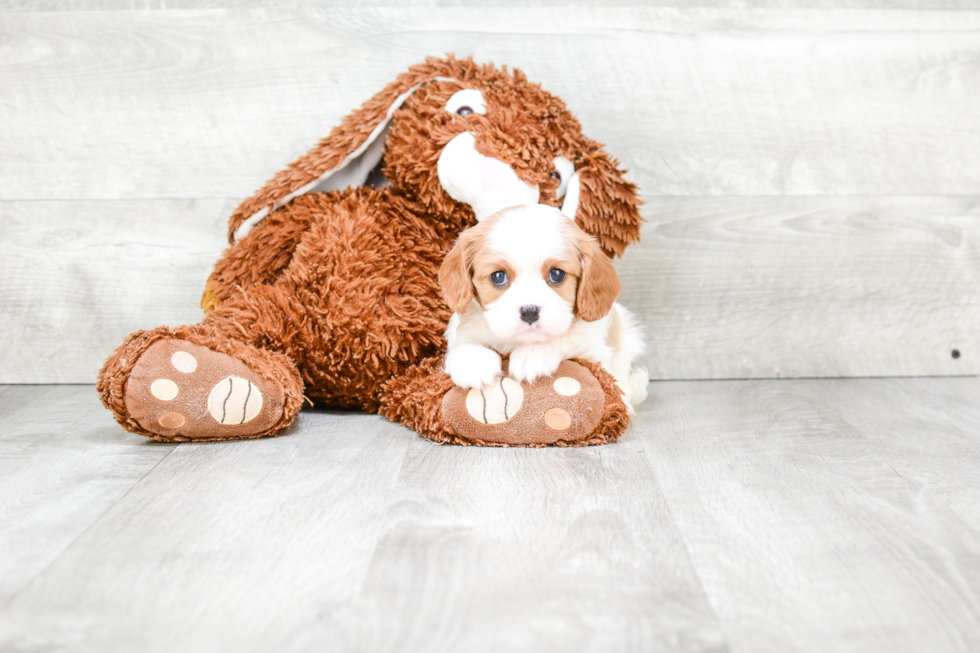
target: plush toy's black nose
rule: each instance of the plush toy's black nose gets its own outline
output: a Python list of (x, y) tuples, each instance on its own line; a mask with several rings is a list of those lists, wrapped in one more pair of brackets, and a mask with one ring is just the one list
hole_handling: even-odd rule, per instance
[(526, 305), (520, 308), (521, 319), (529, 324), (533, 323), (538, 320), (539, 314), (539, 307), (535, 305)]

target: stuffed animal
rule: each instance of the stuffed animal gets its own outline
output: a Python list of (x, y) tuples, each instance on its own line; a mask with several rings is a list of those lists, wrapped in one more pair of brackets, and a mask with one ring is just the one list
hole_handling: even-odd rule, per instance
[[(448, 57), (413, 66), (348, 117), (311, 151), (287, 167), (235, 210), (229, 221), (229, 247), (209, 277), (201, 304), (207, 315), (200, 324), (136, 331), (110, 356), (100, 372), (98, 388), (103, 402), (125, 429), (160, 441), (226, 440), (278, 435), (292, 424), (305, 397), (327, 406), (379, 412), (435, 440), (465, 444), (595, 444), (617, 438), (629, 421), (611, 377), (597, 365), (568, 360), (553, 378), (520, 384), (505, 379), (481, 409), (443, 372), (444, 334), (451, 312), (439, 294), (438, 268), (460, 232), (504, 207), (539, 203), (557, 207), (595, 238), (608, 256), (618, 255), (639, 236), (638, 193), (598, 142), (588, 139), (562, 101), (527, 80), (523, 73)], [(522, 394), (520, 406), (497, 410), (516, 384)], [(554, 390), (578, 385), (574, 396)]]

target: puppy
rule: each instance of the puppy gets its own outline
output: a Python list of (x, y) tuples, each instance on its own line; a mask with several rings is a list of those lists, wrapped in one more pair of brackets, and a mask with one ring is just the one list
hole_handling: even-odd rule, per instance
[(504, 209), (462, 233), (441, 266), (439, 278), (445, 300), (454, 313), (445, 332), (448, 348), (444, 368), (458, 387), (480, 389), (494, 384), (502, 374), (500, 353), (510, 353), (509, 376), (518, 381), (530, 381), (553, 374), (563, 360), (576, 357), (601, 364), (615, 379), (630, 412), (647, 397), (648, 373), (633, 364), (645, 348), (634, 316), (616, 301), (621, 285), (614, 267), (595, 240), (556, 208), (540, 204)]

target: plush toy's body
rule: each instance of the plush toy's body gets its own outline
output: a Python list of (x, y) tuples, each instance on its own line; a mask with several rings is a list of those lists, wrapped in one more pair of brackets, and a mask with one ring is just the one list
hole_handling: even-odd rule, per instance
[[(331, 135), (239, 207), (230, 219), (230, 246), (209, 279), (202, 304), (208, 313), (201, 324), (136, 332), (106, 361), (98, 386), (104, 402), (125, 428), (158, 440), (234, 439), (278, 434), (292, 423), (304, 396), (330, 406), (382, 412), (442, 441), (491, 443), (493, 438), (469, 437), (422, 410), (440, 412), (442, 396), (407, 397), (405, 388), (442, 387), (446, 380), (435, 365), (419, 363), (444, 351), (443, 333), (451, 313), (439, 295), (438, 268), (459, 232), (493, 211), (513, 204), (538, 202), (560, 207), (598, 240), (607, 254), (617, 254), (639, 235), (636, 188), (624, 181), (600, 145), (583, 137), (577, 122), (559, 101), (520, 75), (450, 58), (415, 66), (346, 119)], [(605, 410), (616, 403), (614, 391), (581, 410)], [(428, 432), (422, 422), (443, 430)]]

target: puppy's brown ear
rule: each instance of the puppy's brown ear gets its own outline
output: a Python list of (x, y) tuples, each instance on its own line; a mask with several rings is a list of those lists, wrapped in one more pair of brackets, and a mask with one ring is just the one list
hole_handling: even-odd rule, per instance
[(582, 271), (577, 291), (575, 307), (577, 316), (588, 322), (596, 321), (609, 313), (621, 289), (620, 279), (610, 259), (594, 239), (583, 233), (578, 239)]
[(471, 229), (462, 233), (453, 247), (444, 259), (439, 272), (439, 280), (443, 296), (450, 309), (456, 313), (463, 313), (472, 301), (474, 294), (471, 273), (472, 253), (474, 237)]
[(639, 207), (642, 203), (638, 195), (638, 186), (625, 180), (617, 162), (606, 153), (598, 142), (585, 139), (590, 152), (576, 163), (576, 176), (578, 180), (578, 203), (573, 217), (577, 224), (596, 238), (608, 256), (621, 256), (627, 245), (638, 241), (643, 220), (639, 212)]

